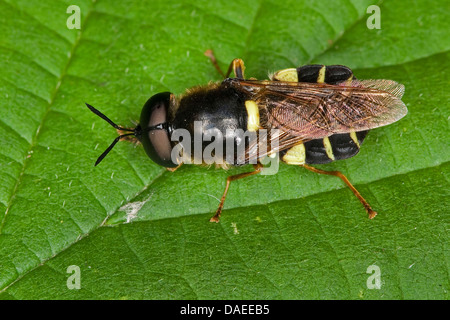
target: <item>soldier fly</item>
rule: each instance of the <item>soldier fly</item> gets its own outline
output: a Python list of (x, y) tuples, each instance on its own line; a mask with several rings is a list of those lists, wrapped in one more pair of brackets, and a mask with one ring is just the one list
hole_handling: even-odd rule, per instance
[[(172, 157), (175, 148), (180, 145), (184, 148), (190, 146), (173, 140), (172, 135), (177, 130), (183, 129), (192, 135), (212, 129), (223, 133), (219, 142), (223, 144), (231, 140), (236, 148), (245, 144), (244, 152), (236, 152), (219, 164), (223, 168), (253, 163), (254, 171), (229, 176), (218, 209), (210, 221), (218, 223), (231, 182), (260, 173), (263, 168), (260, 160), (266, 156), (277, 156), (285, 164), (301, 166), (315, 173), (337, 176), (348, 186), (363, 205), (371, 220), (377, 214), (344, 175), (338, 171), (325, 171), (309, 165), (314, 164), (323, 164), (356, 156), (368, 130), (394, 123), (407, 114), (407, 108), (401, 100), (404, 92), (404, 86), (392, 80), (357, 80), (350, 68), (340, 65), (312, 65), (280, 70), (270, 75), (268, 80), (245, 79), (244, 74), (244, 62), (240, 59), (233, 59), (226, 74), (222, 72), (210, 50), (204, 53), (210, 58), (214, 66), (223, 76), (225, 80), (189, 89), (179, 97), (169, 92), (158, 93), (150, 98), (143, 107), (139, 124), (134, 128), (120, 127), (95, 108), (87, 104), (88, 108), (118, 130), (120, 134), (98, 159), (94, 165), (99, 164), (119, 140), (132, 135), (141, 142), (147, 154), (155, 163), (174, 171), (189, 158)], [(235, 133), (237, 128), (256, 133), (259, 139), (250, 141)], [(274, 132), (261, 134), (258, 129), (278, 129)], [(205, 161), (189, 154), (190, 160)], [(206, 147), (204, 143), (199, 146), (203, 151)], [(228, 78), (233, 70), (235, 78)], [(197, 121), (201, 126), (194, 126)], [(196, 146), (191, 141), (191, 148)]]

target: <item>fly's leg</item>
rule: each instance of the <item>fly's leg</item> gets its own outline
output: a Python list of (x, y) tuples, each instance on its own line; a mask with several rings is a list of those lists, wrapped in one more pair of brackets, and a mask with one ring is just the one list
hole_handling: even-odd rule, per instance
[(172, 168), (166, 168), (167, 170), (173, 173), (174, 172), (182, 166), (182, 163), (180, 164), (176, 167)]
[(244, 72), (245, 68), (244, 63), (242, 59), (234, 59), (230, 64), (226, 74), (225, 78), (228, 78), (231, 73), (232, 69), (235, 75), (235, 78), (241, 79), (245, 79), (244, 76)]
[(254, 164), (254, 171), (239, 174), (227, 177), (226, 184), (226, 186), (223, 194), (218, 208), (215, 214), (210, 220), (210, 222), (219, 222), (219, 220), (224, 204), (228, 190), (232, 181), (240, 179), (254, 175), (260, 173), (263, 167), (259, 162), (258, 164)]
[(301, 166), (313, 172), (321, 174), (331, 175), (339, 177), (352, 191), (354, 194), (363, 205), (367, 212), (370, 219), (373, 219), (377, 214), (378, 213), (374, 211), (369, 204), (361, 195), (357, 190), (350, 182), (346, 177), (345, 175), (338, 171), (326, 171), (322, 170), (303, 164)]
[(205, 56), (209, 57), (212, 63), (216, 69), (219, 73), (225, 79), (229, 77), (232, 70), (234, 73), (236, 78), (240, 79), (244, 79), (244, 72), (245, 68), (244, 63), (242, 59), (234, 59), (230, 64), (226, 74), (221, 70), (214, 55), (212, 50), (208, 49), (205, 53), (204, 52)]

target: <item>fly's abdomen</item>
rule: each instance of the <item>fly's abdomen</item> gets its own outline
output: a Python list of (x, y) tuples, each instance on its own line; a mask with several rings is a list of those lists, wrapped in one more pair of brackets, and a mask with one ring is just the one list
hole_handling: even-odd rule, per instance
[[(287, 150), (280, 151), (280, 158), (285, 162), (289, 164), (323, 164), (338, 160), (346, 159), (355, 156), (359, 151), (361, 145), (368, 131), (353, 132), (353, 131), (349, 133), (334, 134), (322, 139), (315, 139), (295, 146)], [(354, 79), (353, 73), (349, 67), (338, 65), (325, 66), (323, 65), (308, 65), (303, 67), (280, 70), (272, 76), (272, 81), (287, 81), (317, 83), (324, 83), (332, 85), (336, 85)]]
[(348, 134), (335, 134), (323, 139), (318, 139), (310, 141), (304, 143), (305, 147), (305, 164), (323, 164), (338, 160), (346, 159), (355, 156), (359, 151), (361, 145), (368, 131), (363, 131), (361, 132), (355, 132)]

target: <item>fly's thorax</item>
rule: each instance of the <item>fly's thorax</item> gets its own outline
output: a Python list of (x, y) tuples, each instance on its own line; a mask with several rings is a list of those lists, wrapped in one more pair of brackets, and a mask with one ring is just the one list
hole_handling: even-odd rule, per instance
[[(246, 106), (247, 94), (232, 86), (223, 84), (212, 88), (205, 87), (189, 92), (180, 99), (178, 108), (172, 123), (172, 142), (175, 146), (179, 143), (182, 147), (185, 160), (190, 158), (192, 162), (196, 164), (205, 163), (210, 164), (217, 163), (218, 159), (230, 164), (236, 164), (236, 155), (242, 148), (245, 144), (247, 139), (244, 135), (247, 129), (248, 117)], [(211, 159), (206, 159), (210, 156)]]

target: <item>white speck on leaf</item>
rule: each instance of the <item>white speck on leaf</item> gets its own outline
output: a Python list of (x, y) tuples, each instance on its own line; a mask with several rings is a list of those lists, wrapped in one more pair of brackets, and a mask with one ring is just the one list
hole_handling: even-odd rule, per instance
[(129, 203), (119, 208), (119, 211), (125, 211), (127, 220), (126, 223), (130, 222), (136, 218), (138, 213), (145, 203), (149, 200), (151, 196), (146, 199), (147, 200), (142, 201), (138, 201)]
[(235, 234), (239, 234), (239, 232), (237, 228), (237, 226), (235, 222), (232, 222), (231, 225), (233, 228), (234, 235)]

